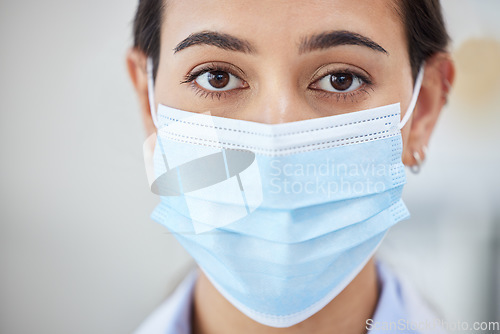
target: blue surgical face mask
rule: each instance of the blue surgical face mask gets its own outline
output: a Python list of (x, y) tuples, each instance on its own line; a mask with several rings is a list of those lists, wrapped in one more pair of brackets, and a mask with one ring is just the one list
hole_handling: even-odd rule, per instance
[(161, 196), (161, 202), (154, 210), (151, 218), (167, 227), (192, 256), (218, 291), (241, 312), (259, 323), (274, 327), (288, 327), (303, 321), (320, 310), (344, 289), (362, 269), (380, 244), (390, 227), (410, 216), (400, 196), (406, 180), (404, 166), (401, 161), (402, 147), (401, 129), (414, 109), (424, 71), (418, 76), (412, 100), (404, 118), (400, 122), (400, 104), (395, 104), (347, 114), (274, 125), (218, 117), (174, 109), (163, 105), (154, 106), (152, 95), (151, 62), (149, 62), (151, 110), (158, 130), (152, 161), (154, 167), (150, 181), (152, 191)]

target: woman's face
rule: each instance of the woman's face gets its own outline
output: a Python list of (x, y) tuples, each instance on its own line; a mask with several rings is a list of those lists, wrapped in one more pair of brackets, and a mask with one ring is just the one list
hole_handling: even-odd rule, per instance
[(401, 101), (403, 112), (411, 97), (412, 81), (404, 29), (392, 1), (352, 0), (304, 1), (296, 0), (250, 1), (228, 0), (169, 0), (162, 27), (160, 60), (156, 86), (156, 101), (172, 107), (194, 112), (211, 111), (213, 115), (269, 123), (280, 123), (357, 111)]
[(410, 102), (413, 84), (404, 28), (391, 0), (322, 0), (312, 1), (290, 0), (204, 0), (170, 0), (167, 5), (161, 32), (161, 52), (155, 90), (155, 102), (194, 113), (210, 111), (212, 115), (273, 124), (347, 113), (399, 102), (403, 114)]

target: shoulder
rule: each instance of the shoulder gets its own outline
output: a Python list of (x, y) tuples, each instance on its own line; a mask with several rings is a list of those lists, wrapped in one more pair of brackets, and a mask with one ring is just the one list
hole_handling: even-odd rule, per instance
[(181, 283), (169, 297), (149, 315), (137, 329), (133, 334), (189, 334), (191, 331), (190, 324), (191, 310), (195, 283), (199, 273), (194, 268), (184, 279)]
[(442, 334), (447, 332), (440, 326), (440, 318), (429, 306), (418, 292), (409, 279), (402, 275), (398, 275), (390, 268), (381, 261), (377, 261), (377, 272), (380, 284), (380, 294), (376, 311), (372, 319), (367, 320), (367, 328), (370, 334), (411, 333), (413, 334), (422, 333)]

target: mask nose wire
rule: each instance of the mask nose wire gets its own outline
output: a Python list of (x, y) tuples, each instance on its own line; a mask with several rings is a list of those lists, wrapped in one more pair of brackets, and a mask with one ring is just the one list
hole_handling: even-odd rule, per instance
[(148, 90), (148, 96), (150, 108), (150, 110), (152, 117), (153, 122), (156, 128), (158, 128), (158, 123), (156, 115), (156, 109), (154, 99), (154, 88), (153, 67), (153, 61), (151, 57), (148, 57), (147, 62), (147, 68)]
[(414, 110), (418, 99), (421, 88), (424, 75), (424, 72), (425, 62), (420, 68), (419, 72), (416, 79), (410, 104), (404, 116), (399, 125), (399, 129), (401, 130), (405, 125), (408, 121)]

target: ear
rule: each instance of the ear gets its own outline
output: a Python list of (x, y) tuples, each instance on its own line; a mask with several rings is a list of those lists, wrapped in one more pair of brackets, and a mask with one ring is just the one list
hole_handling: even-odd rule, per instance
[(426, 61), (423, 82), (414, 112), (410, 125), (410, 132), (403, 153), (403, 162), (405, 165), (412, 166), (419, 164), (415, 156), (423, 161), (425, 157), (426, 150), (432, 133), (441, 111), (446, 102), (449, 93), (455, 77), (455, 68), (450, 55), (446, 52), (439, 52)]
[(148, 79), (146, 67), (147, 61), (147, 57), (143, 52), (136, 48), (131, 48), (127, 53), (126, 60), (128, 71), (132, 82), (138, 97), (140, 109), (147, 136), (150, 135), (156, 131), (151, 115), (148, 94)]

